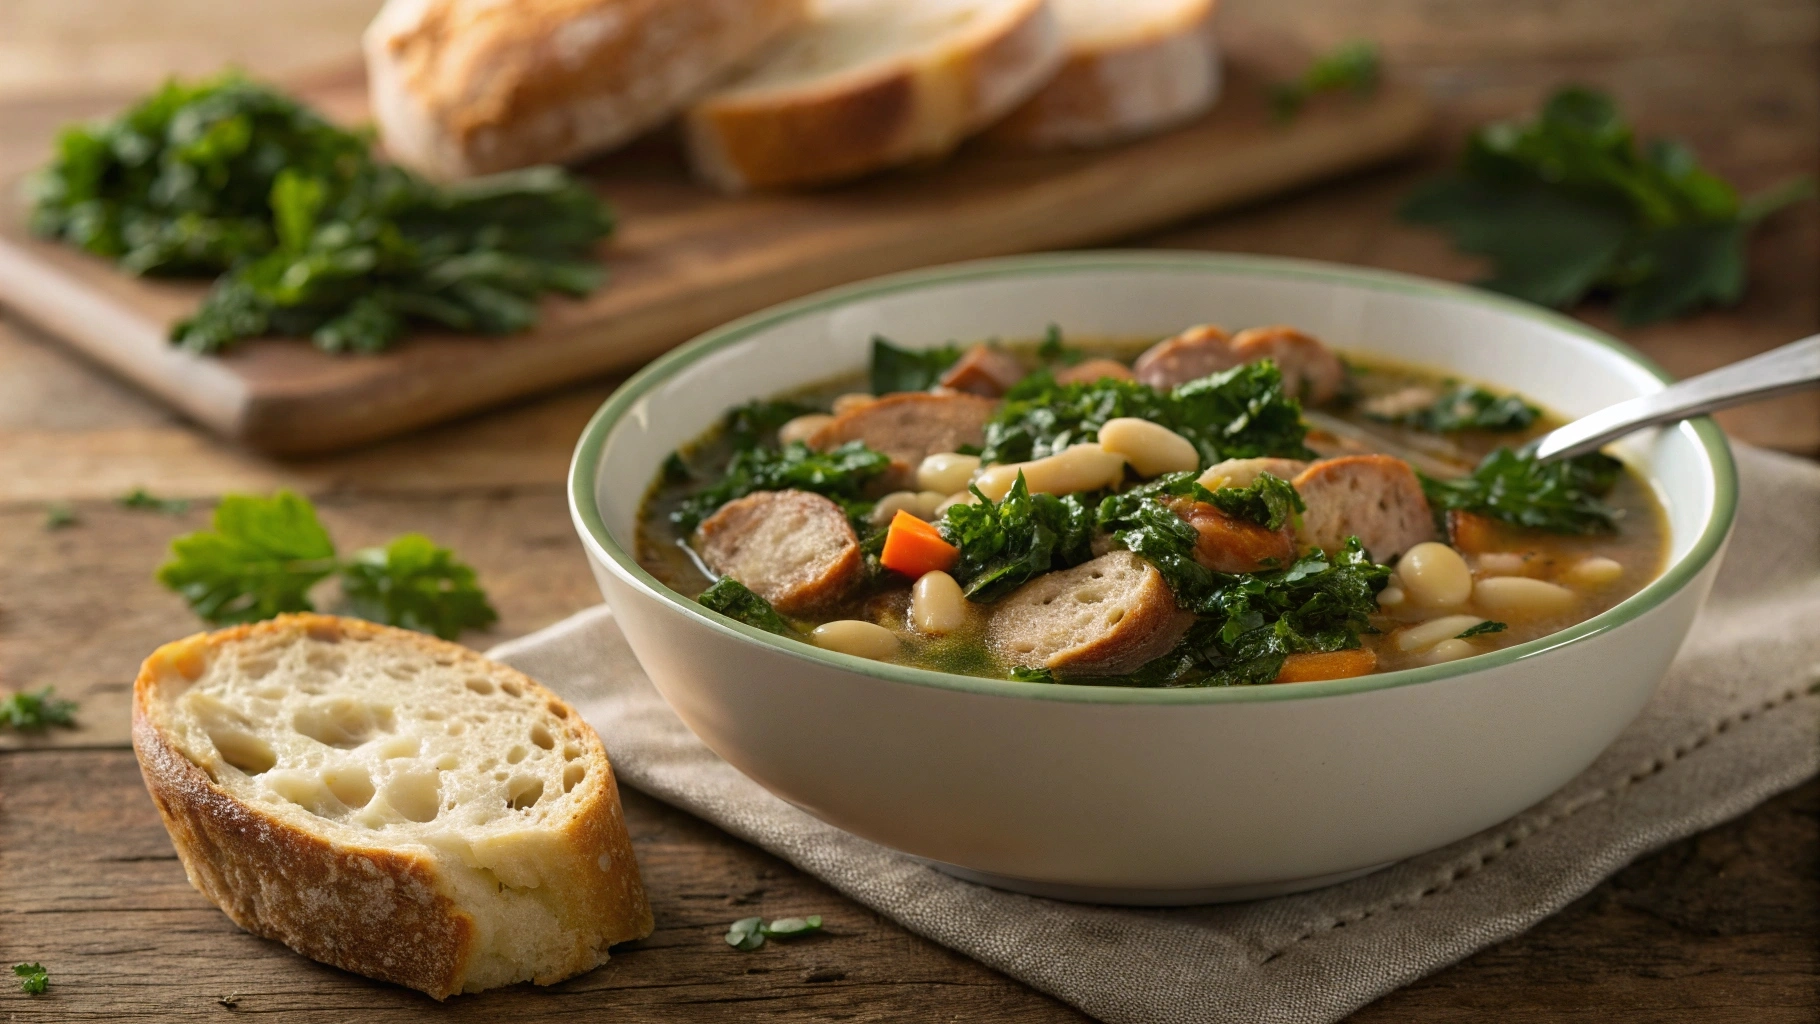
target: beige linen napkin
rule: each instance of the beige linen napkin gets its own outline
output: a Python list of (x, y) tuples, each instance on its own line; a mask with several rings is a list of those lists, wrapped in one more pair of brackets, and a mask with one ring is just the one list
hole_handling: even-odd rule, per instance
[(593, 609), (491, 652), (569, 697), (603, 736), (621, 780), (755, 843), (910, 928), (1110, 1022), (1325, 1022), (1536, 924), (1641, 854), (1728, 819), (1820, 772), (1820, 466), (1742, 447), (1742, 498), (1735, 540), (1710, 602), (1661, 688), (1636, 721), (1593, 766), (1550, 798), (1496, 828), (1360, 879), (1318, 891), (1243, 904), (1163, 910), (1084, 906), (1013, 894), (956, 880), (888, 849), (840, 832), (773, 796), (712, 754), (674, 715), (645, 678), (605, 607)]

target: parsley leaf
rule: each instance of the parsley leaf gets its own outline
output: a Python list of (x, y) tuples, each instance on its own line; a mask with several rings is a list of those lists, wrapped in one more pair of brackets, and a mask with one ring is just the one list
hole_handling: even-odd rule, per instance
[(71, 728), (75, 727), (74, 714), (78, 706), (76, 702), (53, 697), (54, 687), (47, 686), (36, 692), (18, 691), (0, 701), (0, 725), (20, 731), (39, 731), (53, 725)]
[(1487, 455), (1469, 476), (1441, 480), (1421, 474), (1423, 488), (1438, 519), (1451, 509), (1484, 515), (1514, 525), (1561, 534), (1591, 534), (1616, 532), (1618, 512), (1601, 500), (1615, 486), (1623, 467), (1617, 460), (1598, 452), (1539, 464), (1530, 452), (1500, 448)]
[(1368, 41), (1358, 40), (1343, 44), (1327, 54), (1315, 59), (1298, 79), (1273, 85), (1270, 93), (1273, 113), (1278, 120), (1286, 121), (1295, 117), (1311, 97), (1321, 93), (1349, 90), (1358, 95), (1368, 95), (1376, 90), (1381, 80), (1381, 63), (1376, 47)]
[(729, 929), (724, 939), (730, 946), (743, 951), (751, 951), (762, 947), (766, 939), (791, 939), (823, 930), (820, 915), (811, 915), (803, 918), (785, 918), (775, 920), (768, 925), (762, 923), (762, 918), (754, 917), (738, 920)]
[(130, 509), (152, 511), (171, 516), (181, 515), (189, 510), (190, 502), (186, 499), (162, 499), (155, 496), (142, 487), (136, 487), (116, 500), (120, 506)]
[(1077, 564), (1091, 557), (1092, 511), (1079, 495), (1030, 494), (1021, 472), (1010, 490), (1000, 502), (993, 502), (973, 487), (977, 503), (951, 505), (938, 527), (944, 539), (959, 548), (960, 555), (950, 572), (968, 599), (982, 603), (993, 602), (1034, 577), (1052, 569)]
[(1260, 473), (1253, 483), (1243, 488), (1220, 488), (1211, 494), (1211, 503), (1229, 516), (1254, 523), (1272, 531), (1278, 530), (1295, 519), (1306, 507), (1299, 494), (1290, 483), (1269, 473)]
[(872, 339), (870, 382), (872, 395), (883, 395), (896, 392), (924, 391), (938, 382), (944, 372), (960, 359), (964, 350), (957, 344), (952, 343), (925, 350), (915, 350), (898, 347), (882, 336), (875, 335)]
[(383, 547), (359, 550), (341, 570), (342, 591), (352, 613), (358, 617), (430, 633), (445, 639), (456, 639), (464, 629), (482, 629), (497, 621), (498, 615), (479, 586), (473, 568), (455, 558), (452, 550), (439, 546), (420, 533), (406, 533)]
[(693, 529), (725, 503), (755, 492), (790, 489), (809, 491), (832, 498), (847, 508), (850, 516), (859, 517), (867, 506), (859, 500), (863, 485), (887, 469), (891, 459), (856, 440), (826, 452), (817, 452), (799, 440), (783, 448), (756, 447), (734, 453), (720, 481), (684, 498), (669, 517), (684, 533)]
[(306, 498), (282, 489), (270, 498), (233, 494), (225, 496), (214, 511), (212, 528), (182, 536), (171, 542), (171, 558), (157, 571), (157, 581), (182, 595), (199, 617), (214, 625), (260, 621), (281, 613), (313, 610), (308, 591), (339, 568), (334, 545)]
[(29, 995), (43, 994), (47, 989), (49, 981), (48, 971), (38, 962), (14, 964), (12, 971), (19, 980), (21, 991)]
[(1811, 193), (1811, 183), (1803, 178), (1742, 203), (1731, 185), (1701, 168), (1688, 148), (1661, 139), (1641, 146), (1609, 97), (1582, 87), (1557, 90), (1533, 121), (1492, 123), (1472, 133), (1457, 172), (1418, 188), (1400, 211), (1404, 219), (1449, 231), (1459, 249), (1489, 258), (1494, 270), (1485, 287), (1561, 309), (1597, 292), (1615, 295), (1617, 315), (1629, 325), (1680, 316), (1704, 305), (1730, 305), (1743, 295), (1746, 273), (1744, 247), (1750, 228), (1770, 213)]
[(722, 577), (695, 599), (703, 606), (746, 624), (781, 636), (794, 637), (798, 633), (765, 599), (731, 577)]
[(1394, 416), (1367, 415), (1384, 422), (1391, 422), (1432, 433), (1443, 433), (1468, 430), (1507, 432), (1527, 429), (1539, 416), (1541, 411), (1515, 394), (1498, 395), (1477, 386), (1458, 384), (1426, 407)]
[(1001, 407), (987, 426), (981, 458), (985, 464), (1027, 461), (1053, 454), (1075, 443), (1097, 440), (1097, 428), (1113, 418), (1134, 417), (1160, 423), (1193, 442), (1206, 465), (1225, 459), (1270, 456), (1315, 458), (1304, 442), (1306, 431), (1297, 401), (1284, 394), (1280, 371), (1266, 361), (1244, 365), (1187, 383), (1165, 392), (1134, 380), (1106, 378), (1097, 381), (1059, 384), (1044, 370), (1032, 374), (1009, 391)]
[(1468, 639), (1476, 636), (1492, 634), (1504, 631), (1508, 628), (1506, 623), (1494, 621), (1485, 621), (1468, 628), (1454, 638), (1459, 639)]

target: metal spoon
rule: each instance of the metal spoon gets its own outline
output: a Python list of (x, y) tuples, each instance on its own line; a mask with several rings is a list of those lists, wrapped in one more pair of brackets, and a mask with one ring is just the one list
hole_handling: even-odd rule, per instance
[(1683, 420), (1737, 405), (1820, 386), (1820, 335), (1815, 335), (1710, 372), (1681, 381), (1657, 393), (1634, 398), (1584, 416), (1541, 437), (1532, 447), (1537, 460), (1545, 461), (1587, 453), (1628, 434), (1647, 427)]

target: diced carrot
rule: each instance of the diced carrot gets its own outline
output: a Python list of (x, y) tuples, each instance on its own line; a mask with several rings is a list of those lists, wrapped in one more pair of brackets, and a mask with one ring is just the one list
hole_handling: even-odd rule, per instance
[(960, 550), (944, 540), (936, 526), (900, 509), (891, 521), (880, 559), (884, 566), (914, 579), (932, 571), (946, 571), (959, 559)]
[(1274, 682), (1288, 683), (1347, 678), (1368, 674), (1375, 669), (1377, 661), (1375, 652), (1363, 648), (1319, 653), (1298, 653), (1288, 655)]

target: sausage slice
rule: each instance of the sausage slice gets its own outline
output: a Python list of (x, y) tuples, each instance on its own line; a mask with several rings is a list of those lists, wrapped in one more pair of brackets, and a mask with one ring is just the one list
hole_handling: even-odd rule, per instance
[(809, 437), (809, 446), (826, 451), (853, 440), (861, 440), (869, 447), (887, 454), (893, 461), (879, 484), (887, 490), (914, 489), (915, 474), (923, 459), (934, 453), (957, 451), (962, 445), (982, 445), (985, 425), (997, 406), (993, 400), (970, 394), (894, 393), (838, 415)]
[(1349, 536), (1357, 536), (1375, 562), (1388, 562), (1419, 542), (1435, 539), (1435, 528), (1430, 509), (1417, 476), (1407, 462), (1384, 454), (1350, 455), (1317, 461), (1291, 481), (1304, 501), (1302, 541), (1331, 552), (1341, 548)]
[(1004, 661), (1014, 665), (1048, 668), (1059, 675), (1082, 676), (1111, 675), (1129, 672), (1168, 652), (1187, 630), (1194, 616), (1179, 609), (1166, 582), (1151, 564), (1129, 551), (1116, 550), (1072, 568), (1038, 576), (997, 603), (988, 627), (988, 642)]
[(1054, 374), (1054, 379), (1058, 384), (1081, 383), (1091, 384), (1103, 379), (1110, 378), (1128, 380), (1134, 379), (1134, 374), (1131, 369), (1118, 361), (1106, 358), (1092, 358), (1070, 367), (1065, 367)]
[(724, 505), (698, 527), (696, 548), (705, 563), (716, 573), (733, 578), (770, 602), (782, 614), (800, 614), (841, 598), (863, 574), (863, 558), (856, 535), (845, 512), (829, 498), (805, 491), (755, 492)]
[(1183, 500), (1171, 505), (1178, 516), (1194, 527), (1199, 535), (1193, 555), (1196, 562), (1218, 573), (1250, 573), (1272, 568), (1285, 568), (1296, 559), (1296, 542), (1293, 528), (1289, 523), (1274, 531), (1256, 523), (1230, 516), (1215, 506), (1204, 502)]
[(1190, 328), (1153, 345), (1138, 357), (1132, 368), (1138, 380), (1158, 389), (1166, 389), (1240, 365), (1244, 360), (1233, 352), (1230, 337), (1224, 329), (1209, 323)]
[(1269, 359), (1275, 362), (1282, 375), (1285, 393), (1310, 405), (1323, 404), (1340, 394), (1346, 383), (1345, 365), (1330, 348), (1318, 340), (1287, 326), (1266, 326), (1246, 329), (1231, 339), (1230, 348), (1238, 363), (1251, 363)]
[(957, 391), (993, 398), (1000, 397), (1026, 375), (1026, 370), (1018, 360), (1008, 353), (976, 343), (940, 377), (939, 384)]

